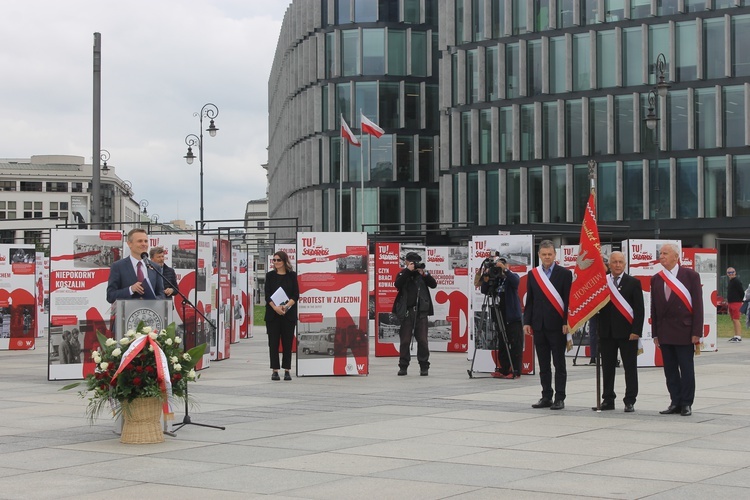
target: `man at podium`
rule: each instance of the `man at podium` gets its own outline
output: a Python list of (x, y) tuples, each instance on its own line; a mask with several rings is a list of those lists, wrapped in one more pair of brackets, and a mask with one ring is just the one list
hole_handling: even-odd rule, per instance
[(130, 256), (124, 258), (113, 263), (110, 269), (107, 291), (107, 301), (112, 304), (117, 300), (141, 299), (150, 300), (166, 298), (162, 278), (152, 269), (148, 269), (146, 263), (141, 258), (142, 254), (147, 254), (149, 246), (148, 233), (142, 228), (134, 228), (127, 234), (127, 244), (130, 250)]

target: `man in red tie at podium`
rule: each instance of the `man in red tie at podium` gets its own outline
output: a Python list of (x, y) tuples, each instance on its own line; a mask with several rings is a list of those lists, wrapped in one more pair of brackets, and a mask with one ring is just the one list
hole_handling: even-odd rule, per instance
[(143, 260), (142, 255), (147, 254), (149, 246), (148, 235), (143, 228), (135, 228), (128, 233), (127, 244), (130, 250), (130, 256), (113, 263), (110, 269), (107, 291), (107, 301), (112, 304), (117, 300), (144, 299), (148, 300), (165, 299), (163, 281), (153, 269), (147, 269), (147, 263)]

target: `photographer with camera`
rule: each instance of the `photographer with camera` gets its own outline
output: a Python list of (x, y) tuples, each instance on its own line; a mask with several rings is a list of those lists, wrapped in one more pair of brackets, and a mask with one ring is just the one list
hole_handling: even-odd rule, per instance
[(428, 288), (436, 288), (437, 284), (434, 278), (426, 271), (420, 255), (415, 252), (408, 252), (405, 257), (406, 266), (396, 277), (394, 284), (398, 291), (397, 301), (405, 299), (408, 312), (406, 317), (401, 323), (399, 332), (400, 340), (399, 376), (405, 376), (411, 359), (410, 346), (412, 335), (417, 339), (417, 357), (420, 367), (420, 376), (427, 376), (429, 368), (428, 322), (427, 317), (434, 314), (433, 304)]
[[(488, 258), (483, 262), (480, 287), (480, 291), (484, 294), (496, 297), (507, 338), (507, 349), (502, 349), (498, 343), (498, 359), (500, 364), (498, 377), (509, 379), (519, 378), (521, 373), (523, 349), (523, 337), (522, 314), (518, 288), (520, 281), (520, 276), (509, 269), (506, 259), (500, 257), (497, 253), (495, 259)], [(493, 309), (492, 316), (497, 326), (498, 332), (502, 331), (499, 321)], [(504, 339), (498, 339), (500, 343)]]

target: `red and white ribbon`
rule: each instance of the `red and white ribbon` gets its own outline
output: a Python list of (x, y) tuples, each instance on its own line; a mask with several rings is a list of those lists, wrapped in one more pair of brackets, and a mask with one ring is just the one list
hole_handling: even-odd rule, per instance
[(678, 280), (672, 273), (662, 270), (657, 274), (664, 280), (666, 285), (671, 289), (671, 291), (677, 295), (691, 314), (692, 312), (692, 298), (690, 293), (683, 283)]
[(152, 345), (156, 361), (157, 380), (162, 393), (164, 397), (163, 406), (163, 412), (166, 416), (170, 414), (169, 399), (172, 395), (172, 386), (168, 366), (168, 359), (158, 343), (148, 335), (143, 335), (133, 340), (123, 356), (119, 366), (112, 378), (113, 383), (119, 375), (147, 345)]
[(631, 306), (624, 298), (616, 286), (615, 287), (612, 279), (608, 279), (607, 282), (611, 296), (610, 297), (613, 304), (617, 309), (625, 318), (628, 322), (632, 324), (634, 320), (634, 312)]
[(531, 271), (545, 295), (558, 313), (563, 318), (565, 317), (564, 310), (564, 303), (562, 298), (559, 293), (554, 287), (549, 279), (544, 272), (542, 266), (539, 266)]

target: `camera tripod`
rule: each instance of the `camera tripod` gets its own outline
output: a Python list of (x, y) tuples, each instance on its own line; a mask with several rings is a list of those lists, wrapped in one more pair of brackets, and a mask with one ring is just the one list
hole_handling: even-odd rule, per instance
[[(474, 365), (478, 348), (479, 335), (483, 333), (484, 341), (484, 346), (493, 348), (497, 353), (497, 358), (499, 361), (501, 346), (501, 340), (509, 363), (510, 373), (514, 373), (515, 370), (513, 364), (507, 334), (503, 317), (499, 307), (499, 300), (497, 294), (485, 294), (482, 306), (478, 327), (475, 333), (474, 351), (471, 366), (467, 371), (470, 378), (474, 378)], [(495, 372), (499, 372), (500, 368), (496, 366)]]

